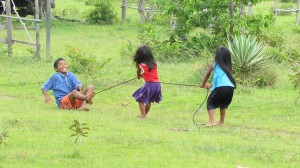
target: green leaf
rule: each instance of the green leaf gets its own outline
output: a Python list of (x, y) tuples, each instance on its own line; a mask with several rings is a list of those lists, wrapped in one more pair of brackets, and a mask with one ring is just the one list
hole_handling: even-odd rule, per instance
[(72, 134), (69, 136), (74, 137), (72, 136), (77, 136), (79, 134)]
[(74, 120), (74, 122), (76, 125), (80, 125), (80, 122), (78, 120)]

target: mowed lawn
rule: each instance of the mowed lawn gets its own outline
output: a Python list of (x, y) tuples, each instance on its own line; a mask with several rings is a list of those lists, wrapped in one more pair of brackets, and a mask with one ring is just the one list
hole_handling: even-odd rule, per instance
[[(78, 74), (79, 79), (86, 85), (93, 84), (97, 92), (133, 78), (135, 74), (135, 68), (130, 58), (121, 54), (121, 50), (129, 40), (136, 40), (137, 36), (138, 23), (127, 23), (110, 26), (97, 26), (57, 21), (53, 21), (52, 30), (51, 61), (45, 61), (45, 47), (42, 47), (43, 60), (37, 62), (31, 54), (31, 49), (22, 45), (14, 45), (14, 57), (8, 59), (5, 54), (0, 54), (0, 131), (7, 130), (9, 134), (6, 145), (0, 146), (0, 167), (139, 167), (277, 167), (300, 167), (300, 139), (299, 116), (300, 100), (296, 101), (298, 93), (294, 90), (289, 77), (289, 64), (283, 64), (273, 63), (268, 67), (276, 72), (277, 78), (276, 86), (264, 88), (248, 87), (239, 86), (235, 91), (234, 98), (226, 116), (224, 127), (206, 128), (195, 126), (192, 119), (193, 114), (206, 97), (206, 90), (196, 87), (190, 87), (162, 84), (163, 90), (163, 101), (159, 104), (154, 104), (146, 120), (137, 119), (139, 112), (138, 105), (130, 95), (143, 84), (143, 81), (135, 81), (119, 86), (96, 95), (89, 112), (70, 111), (57, 109), (52, 95), (52, 104), (45, 104), (40, 87), (54, 71), (53, 62), (55, 58), (62, 57), (69, 59), (66, 55), (67, 46), (79, 48), (96, 57), (99, 63), (108, 58), (113, 59), (103, 68), (98, 71), (98, 79), (94, 80), (86, 74)], [(202, 81), (197, 81), (197, 70), (194, 66), (204, 64), (197, 61), (184, 63), (158, 63), (161, 82), (185, 83), (197, 85)], [(75, 120), (86, 123), (90, 129), (88, 137), (83, 137), (81, 143), (75, 143), (75, 138), (69, 136), (73, 133), (69, 128)], [(195, 115), (197, 124), (207, 123), (208, 119), (206, 108), (202, 107), (200, 111)], [(24, 32), (16, 30), (14, 35), (24, 39)], [(5, 46), (1, 45), (1, 51), (5, 52)], [(45, 34), (44, 26), (41, 33)], [(217, 110), (216, 118), (220, 117)]]

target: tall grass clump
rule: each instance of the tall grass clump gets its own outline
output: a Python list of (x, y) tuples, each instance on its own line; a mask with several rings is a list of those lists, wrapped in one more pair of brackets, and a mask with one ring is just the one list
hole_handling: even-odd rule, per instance
[(234, 72), (238, 82), (242, 84), (247, 85), (266, 86), (275, 84), (276, 75), (268, 70), (266, 68), (269, 57), (265, 55), (266, 47), (262, 43), (257, 41), (255, 37), (240, 35), (233, 38), (232, 42), (228, 40), (228, 47), (231, 53), (232, 57), (232, 61)]
[(295, 58), (294, 61), (294, 62), (291, 69), (292, 73), (290, 76), (290, 78), (294, 86), (294, 87), (298, 92), (298, 100), (300, 97), (300, 56), (299, 58)]
[(8, 138), (8, 131), (5, 130), (1, 132), (0, 135), (0, 146), (1, 148), (4, 144), (5, 146)]

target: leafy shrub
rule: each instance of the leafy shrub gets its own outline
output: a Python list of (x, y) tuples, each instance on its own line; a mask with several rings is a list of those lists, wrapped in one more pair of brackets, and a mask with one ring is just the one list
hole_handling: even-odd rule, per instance
[(300, 26), (297, 26), (293, 28), (293, 32), (295, 33), (299, 33), (300, 35)]
[(88, 5), (92, 5), (96, 4), (98, 0), (84, 0), (85, 4)]
[(271, 59), (279, 63), (283, 62), (283, 61), (287, 60), (288, 56), (285, 52), (283, 52), (281, 48), (273, 47), (268, 47), (268, 49), (266, 51), (266, 55), (269, 55)]
[(96, 76), (98, 71), (102, 69), (110, 60), (110, 59), (105, 60), (104, 62), (100, 64), (101, 63), (97, 62), (96, 57), (88, 55), (87, 53), (77, 48), (72, 47), (68, 47), (67, 50), (67, 56), (69, 56), (71, 60), (69, 68), (74, 72), (77, 73), (84, 73), (88, 74), (92, 77), (94, 77)]
[(256, 86), (262, 87), (269, 86), (274, 86), (276, 82), (277, 76), (277, 74), (276, 74), (272, 71), (268, 69), (264, 69), (266, 68), (262, 69), (261, 69), (257, 71), (253, 74), (255, 84), (254, 82), (255, 87)]
[(247, 73), (257, 69), (263, 68), (266, 64), (268, 59), (268, 57), (264, 56), (264, 53), (266, 49), (261, 42), (258, 42), (255, 37), (253, 38), (250, 36), (247, 37), (243, 35), (239, 35), (241, 36), (236, 36), (234, 37), (232, 42), (231, 43), (228, 39), (228, 49), (230, 50), (232, 58), (233, 67), (235, 71), (242, 73)]
[(112, 4), (111, 1), (107, 0), (99, 0), (99, 1), (95, 3), (95, 8), (88, 13), (86, 17), (86, 21), (91, 24), (112, 24), (117, 20), (116, 13)]
[[(245, 21), (246, 34), (250, 35), (254, 35), (259, 36), (262, 32), (262, 30), (271, 26), (272, 24), (273, 26), (274, 19), (272, 14), (268, 15), (255, 15), (245, 16)], [(239, 34), (240, 34), (240, 31), (234, 33)]]
[(235, 78), (238, 83), (245, 86), (254, 86), (263, 87), (270, 86), (274, 86), (276, 82), (277, 76), (274, 72), (268, 69), (264, 68), (257, 70), (253, 70), (252, 72), (244, 73), (234, 73)]
[(0, 43), (0, 57), (5, 56), (7, 56), (8, 50), (7, 46), (2, 45), (4, 46), (2, 46)]
[(281, 0), (281, 2), (285, 3), (296, 2), (296, 0)]
[(286, 36), (284, 32), (283, 33), (282, 28), (278, 27), (271, 27), (269, 28), (263, 29), (261, 33), (258, 37), (259, 40), (264, 42), (266, 44), (272, 47), (276, 47), (279, 48), (283, 46), (283, 45), (286, 41)]
[(291, 67), (292, 72), (290, 76), (290, 78), (293, 84), (295, 89), (298, 90), (298, 100), (300, 97), (300, 57), (296, 59), (295, 59), (293, 64), (292, 69)]

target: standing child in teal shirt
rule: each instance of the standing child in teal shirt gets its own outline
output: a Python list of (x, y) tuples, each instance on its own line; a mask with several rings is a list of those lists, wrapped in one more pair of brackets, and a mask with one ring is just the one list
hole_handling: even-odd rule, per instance
[[(232, 69), (231, 58), (230, 51), (226, 47), (220, 46), (216, 50), (214, 62), (210, 65), (205, 77), (200, 87), (208, 89), (211, 88), (211, 93), (208, 98), (207, 103), (207, 108), (209, 116), (210, 122), (205, 126), (210, 127), (218, 125), (223, 126), (226, 112), (226, 108), (230, 105), (233, 97), (234, 89), (236, 85), (235, 81), (231, 73)], [(216, 108), (220, 108), (220, 119), (217, 125), (215, 121), (214, 114)], [(213, 70), (213, 84), (206, 84), (206, 83), (210, 76)]]

